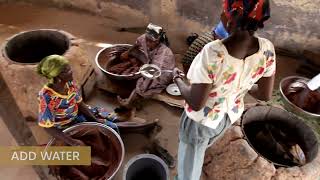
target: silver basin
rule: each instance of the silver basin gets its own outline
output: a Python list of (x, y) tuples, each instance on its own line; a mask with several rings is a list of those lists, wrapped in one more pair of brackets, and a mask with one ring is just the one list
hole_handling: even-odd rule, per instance
[[(109, 138), (112, 139), (113, 145), (118, 146), (118, 149), (121, 149), (121, 152), (119, 152), (119, 156), (120, 161), (116, 163), (118, 164), (117, 165), (115, 169), (113, 169), (112, 175), (109, 177), (105, 177), (104, 176), (105, 180), (111, 180), (116, 174), (120, 168), (122, 164), (124, 158), (125, 152), (124, 145), (122, 140), (118, 133), (114, 130), (106, 125), (100, 123), (94, 122), (84, 122), (72, 126), (62, 131), (65, 133), (70, 135), (75, 134), (77, 133), (79, 129), (91, 127), (89, 128), (99, 128), (103, 130), (102, 132)], [(48, 143), (46, 147), (46, 148), (50, 146), (55, 143), (55, 138), (52, 138)]]
[(289, 85), (295, 81), (299, 79), (306, 80), (304, 81), (309, 81), (309, 79), (303, 77), (297, 76), (290, 76), (281, 80), (279, 90), (280, 90), (281, 98), (281, 99), (284, 104), (284, 106), (288, 111), (293, 113), (307, 120), (308, 119), (313, 119), (320, 120), (320, 114), (311, 113), (304, 110), (294, 104), (286, 97), (285, 92), (286, 92)]
[[(109, 71), (105, 69), (115, 56), (120, 56), (122, 52), (124, 52), (128, 50), (128, 49), (133, 46), (129, 44), (114, 44), (114, 45), (101, 49), (97, 54), (95, 58), (95, 62), (98, 67), (108, 78), (116, 80), (132, 80), (140, 78), (142, 76), (139, 74), (137, 74), (121, 75), (109, 72)], [(140, 52), (143, 54), (144, 54), (142, 51)]]

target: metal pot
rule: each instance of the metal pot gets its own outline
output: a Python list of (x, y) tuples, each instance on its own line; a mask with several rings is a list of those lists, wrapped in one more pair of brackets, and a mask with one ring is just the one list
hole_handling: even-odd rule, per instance
[[(141, 77), (141, 74), (137, 73), (135, 73), (127, 75), (121, 75), (112, 73), (107, 70), (106, 69), (106, 68), (111, 61), (117, 56), (118, 56), (122, 55), (120, 54), (128, 50), (128, 49), (133, 46), (129, 44), (115, 44), (111, 46), (101, 49), (97, 54), (95, 58), (95, 62), (98, 67), (108, 78), (116, 80), (132, 80), (137, 79)], [(143, 53), (142, 50), (141, 53)]]
[[(241, 119), (241, 128), (244, 135), (244, 138), (256, 152), (264, 158), (278, 167), (283, 167), (287, 168), (292, 167), (281, 162), (276, 162), (268, 157), (264, 155), (260, 152), (261, 148), (261, 145), (255, 146), (252, 140), (255, 139), (253, 136), (250, 137), (249, 129), (246, 129), (245, 126), (249, 124), (258, 122), (263, 123), (273, 123), (282, 126), (278, 126), (286, 130), (291, 134), (287, 134), (291, 136), (293, 132), (295, 141), (302, 149), (306, 159), (306, 163), (308, 164), (312, 162), (316, 159), (318, 155), (319, 143), (315, 134), (311, 128), (297, 116), (281, 108), (270, 106), (255, 106), (247, 109), (244, 113)], [(251, 126), (251, 130), (259, 128), (256, 126)], [(271, 156), (275, 152), (269, 152)], [(263, 148), (267, 147), (264, 143)]]
[(305, 119), (313, 119), (320, 120), (320, 114), (311, 113), (304, 110), (294, 104), (287, 98), (285, 94), (287, 90), (289, 85), (297, 80), (303, 80), (307, 82), (310, 80), (308, 79), (303, 77), (297, 76), (290, 76), (281, 80), (279, 88), (281, 96), (281, 99), (284, 104), (284, 107), (289, 111)]
[[(121, 149), (121, 152), (117, 153), (122, 157), (118, 158), (121, 160), (118, 162), (117, 161), (118, 164), (114, 170), (113, 171), (112, 175), (109, 177), (105, 177), (105, 180), (110, 180), (113, 178), (120, 168), (122, 164), (124, 157), (125, 151), (123, 142), (121, 138), (117, 132), (111, 128), (106, 125), (100, 123), (94, 122), (83, 122), (70, 127), (62, 131), (65, 133), (70, 135), (75, 134), (76, 134), (79, 129), (84, 128), (101, 128), (106, 136), (112, 140), (113, 145), (118, 146), (117, 150), (118, 149)], [(55, 143), (55, 138), (52, 138), (48, 143), (46, 147), (46, 148), (50, 146)]]

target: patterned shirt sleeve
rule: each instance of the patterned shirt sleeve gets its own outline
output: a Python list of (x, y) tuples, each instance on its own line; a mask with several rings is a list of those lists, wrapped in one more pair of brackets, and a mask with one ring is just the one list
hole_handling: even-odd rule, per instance
[(55, 118), (55, 114), (54, 109), (55, 103), (54, 101), (49, 94), (44, 93), (40, 93), (39, 98), (39, 110), (38, 125), (45, 128), (50, 128), (54, 126)]
[(216, 46), (214, 42), (207, 44), (195, 58), (192, 63), (188, 72), (187, 77), (193, 85), (194, 84), (198, 84), (202, 83), (209, 84), (213, 83), (216, 80), (217, 74), (220, 68), (221, 64), (221, 59), (222, 55), (219, 53), (219, 49)]
[(268, 42), (268, 46), (269, 46), (267, 51), (263, 54), (266, 56), (266, 69), (264, 73), (263, 77), (270, 77), (274, 75), (276, 71), (276, 57), (275, 50), (273, 45), (269, 40)]

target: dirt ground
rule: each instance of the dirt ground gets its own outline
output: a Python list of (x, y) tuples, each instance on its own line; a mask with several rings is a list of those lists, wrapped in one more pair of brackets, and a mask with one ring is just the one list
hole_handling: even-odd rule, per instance
[[(103, 18), (85, 14), (79, 12), (75, 12), (39, 7), (35, 7), (27, 5), (0, 5), (0, 44), (7, 38), (16, 33), (21, 31), (42, 28), (54, 28), (64, 30), (82, 39), (82, 44), (93, 63), (95, 55), (101, 47), (97, 47), (97, 43), (128, 43), (132, 44), (135, 40), (143, 31), (135, 33), (123, 32), (117, 32), (115, 27), (122, 27), (119, 23), (125, 19), (119, 20), (112, 18)], [(179, 120), (182, 110), (154, 100), (150, 100), (145, 103), (143, 109), (138, 112), (138, 116), (142, 117), (149, 120), (155, 119), (159, 119), (159, 123), (162, 128), (161, 132), (157, 136), (163, 146), (175, 157), (177, 157), (178, 139), (178, 128)], [(136, 134), (130, 134), (123, 137), (126, 151), (126, 155), (123, 163), (123, 167), (129, 159), (135, 155), (142, 153), (145, 146), (149, 144), (148, 140), (145, 136)], [(281, 78), (291, 75), (296, 75), (295, 71), (299, 64), (299, 61), (288, 57), (277, 56), (277, 70), (276, 89)], [(96, 89), (87, 103), (91, 105), (98, 105), (112, 109), (117, 106), (116, 100), (115, 96)], [(23, 172), (24, 178), (34, 179), (34, 172), (16, 168), (9, 169), (7, 168), (0, 168), (0, 174), (6, 174), (6, 176), (1, 176), (3, 180), (17, 179), (15, 175), (17, 171)], [(178, 36), (170, 36), (174, 53), (180, 56), (187, 47), (184, 43), (184, 39)], [(32, 129), (35, 136), (40, 144), (45, 144), (48, 140), (48, 136), (37, 126), (35, 122), (28, 123)], [(117, 180), (122, 178), (122, 167), (115, 178)], [(7, 141), (8, 136), (0, 136), (0, 142)], [(247, 97), (245, 102), (253, 102), (253, 98)], [(171, 170), (171, 178), (176, 174), (176, 170)], [(172, 35), (179, 32), (169, 32)]]

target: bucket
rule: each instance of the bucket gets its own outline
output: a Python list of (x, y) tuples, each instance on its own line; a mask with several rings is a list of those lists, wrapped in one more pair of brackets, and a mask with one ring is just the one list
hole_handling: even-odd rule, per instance
[(124, 169), (123, 178), (123, 180), (169, 180), (169, 170), (167, 166), (163, 160), (156, 156), (151, 154), (143, 154), (136, 156), (129, 160)]

